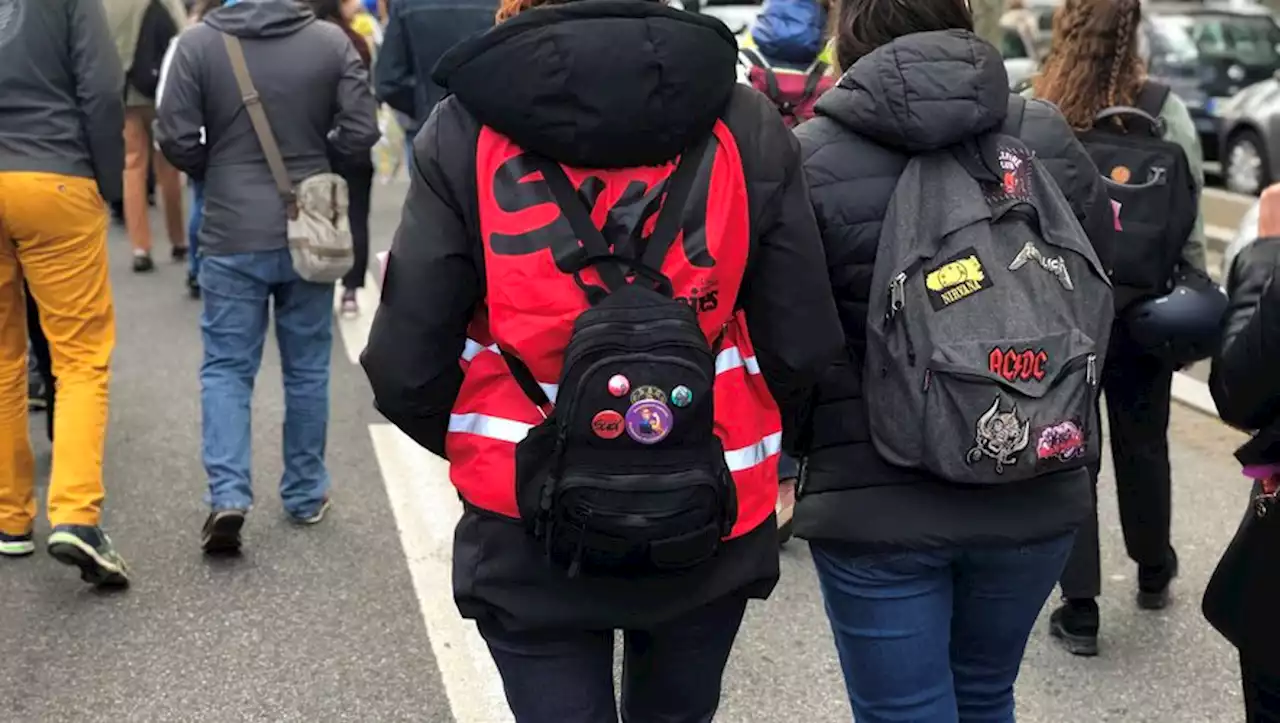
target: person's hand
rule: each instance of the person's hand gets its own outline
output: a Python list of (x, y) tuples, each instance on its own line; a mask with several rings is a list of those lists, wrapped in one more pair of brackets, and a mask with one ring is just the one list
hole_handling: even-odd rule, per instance
[(1259, 211), (1258, 234), (1259, 238), (1280, 236), (1280, 182), (1266, 188), (1261, 195), (1259, 203)]

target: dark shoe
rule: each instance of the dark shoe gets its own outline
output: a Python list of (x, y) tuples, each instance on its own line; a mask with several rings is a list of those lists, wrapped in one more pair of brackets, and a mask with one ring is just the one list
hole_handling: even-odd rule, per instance
[(188, 247), (184, 246), (179, 247), (172, 247), (171, 252), (171, 257), (173, 261), (178, 262), (186, 261), (188, 254)]
[(1161, 610), (1166, 608), (1170, 601), (1169, 588), (1172, 581), (1178, 574), (1179, 563), (1175, 550), (1169, 548), (1165, 564), (1157, 566), (1139, 566), (1138, 575), (1138, 584), (1137, 603), (1140, 608), (1146, 610)]
[(1065, 649), (1073, 655), (1090, 657), (1098, 655), (1098, 633), (1100, 625), (1099, 609), (1095, 600), (1091, 599), (1067, 600), (1050, 615), (1051, 635), (1059, 640)]
[(109, 538), (99, 527), (79, 525), (57, 525), (47, 541), (48, 552), (61, 563), (80, 568), (82, 580), (100, 588), (124, 588), (129, 584), (126, 564), (114, 548)]
[(316, 511), (310, 515), (302, 517), (290, 515), (290, 520), (296, 524), (308, 526), (319, 524), (324, 518), (331, 506), (331, 501), (326, 496)]
[(31, 555), (34, 551), (35, 547), (32, 534), (29, 532), (23, 535), (8, 535), (4, 533), (0, 533), (0, 556), (11, 557), (23, 557)]
[(189, 297), (193, 299), (199, 299), (201, 294), (198, 279), (196, 274), (188, 272), (186, 284)]
[(155, 266), (150, 253), (135, 253), (133, 258), (132, 269), (135, 273), (144, 273), (153, 271)]
[(205, 554), (212, 555), (231, 555), (239, 553), (242, 544), (240, 533), (245, 521), (245, 511), (236, 509), (215, 510), (207, 519), (202, 530), (202, 548)]

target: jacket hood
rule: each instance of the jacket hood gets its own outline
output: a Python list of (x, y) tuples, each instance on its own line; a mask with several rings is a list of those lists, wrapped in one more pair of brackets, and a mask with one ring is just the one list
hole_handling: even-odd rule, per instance
[(285, 36), (295, 33), (316, 20), (313, 13), (303, 5), (292, 0), (241, 0), (235, 4), (218, 8), (205, 16), (204, 22), (214, 29), (242, 38), (265, 38)]
[(998, 50), (969, 31), (950, 30), (910, 34), (883, 46), (858, 60), (843, 76), (837, 86), (823, 96), (816, 105), (816, 111), (881, 144), (913, 153), (943, 148), (1001, 126), (1006, 115), (1009, 93), (1008, 76)]
[(708, 134), (728, 103), (736, 82), (737, 43), (726, 27), (717, 20), (671, 9), (651, 0), (578, 0), (565, 4), (532, 9), (450, 50), (435, 68), (434, 81), (454, 94), (478, 121), (509, 137), (522, 147), (576, 167), (612, 168), (657, 165), (677, 156), (687, 145)]

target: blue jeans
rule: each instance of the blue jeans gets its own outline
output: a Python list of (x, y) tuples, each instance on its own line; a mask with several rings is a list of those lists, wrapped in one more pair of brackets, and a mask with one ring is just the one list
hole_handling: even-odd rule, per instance
[(1072, 547), (1074, 532), (1046, 541), (1019, 546), (954, 548), (848, 557), (837, 547), (815, 544), (811, 547), (854, 714), (858, 723), (1012, 723), (1014, 719), (1014, 685), (1031, 628), (1061, 572)]
[(273, 305), (276, 336), (280, 351), (286, 407), (283, 438), (284, 472), (279, 489), (286, 512), (298, 518), (315, 514), (327, 494), (330, 482), (325, 464), (332, 327), (333, 285), (305, 282), (296, 274), (287, 248), (266, 252), (205, 256), (199, 276), (203, 305), (201, 321), (204, 355), (200, 376), (203, 426), (202, 443), (203, 461), (209, 481), (208, 502), (213, 509), (249, 509), (253, 499), (251, 484), (251, 400)]
[(193, 277), (198, 277), (200, 267), (198, 233), (203, 220), (204, 197), (204, 189), (203, 182), (192, 179), (189, 183), (192, 193), (192, 199), (188, 224), (188, 244), (189, 250), (188, 254), (189, 274)]

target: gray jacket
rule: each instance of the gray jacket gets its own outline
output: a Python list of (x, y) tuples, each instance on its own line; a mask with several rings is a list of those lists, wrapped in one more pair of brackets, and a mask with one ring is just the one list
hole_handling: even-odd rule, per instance
[(101, 195), (110, 202), (122, 197), (123, 151), (123, 72), (109, 31), (101, 0), (0, 0), (0, 127), (0, 170), (54, 173), (96, 179)]
[[(233, 34), (242, 41), (247, 64), (293, 182), (330, 170), (329, 154), (349, 158), (368, 153), (379, 137), (375, 105), (367, 74), (352, 43), (337, 25), (317, 21), (310, 11), (290, 0), (243, 0), (238, 4), (216, 10), (179, 37), (163, 90), (163, 101), (157, 113), (156, 136), (162, 152), (176, 167), (205, 183), (204, 219), (199, 234), (200, 252), (215, 255), (273, 250), (286, 247), (286, 213), (237, 86), (221, 33)], [(201, 142), (201, 127), (206, 129), (207, 142)]]

